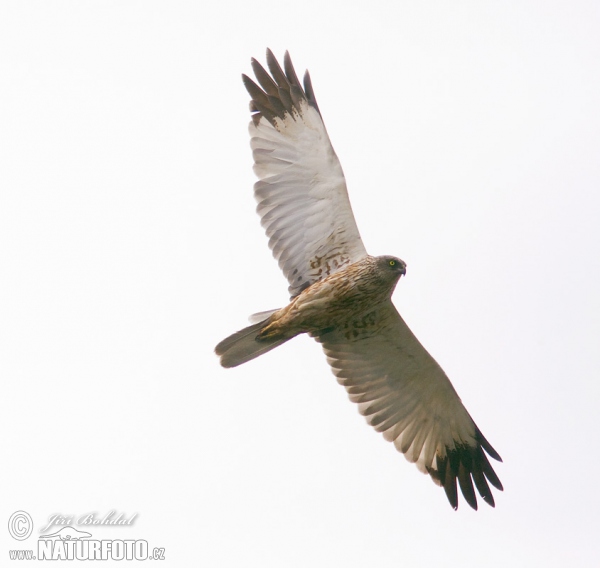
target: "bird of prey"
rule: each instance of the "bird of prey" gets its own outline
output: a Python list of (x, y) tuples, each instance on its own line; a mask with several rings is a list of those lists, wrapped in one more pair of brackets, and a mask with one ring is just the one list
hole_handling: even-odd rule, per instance
[(477, 510), (475, 487), (485, 502), (493, 507), (495, 503), (489, 484), (502, 491), (502, 486), (486, 455), (503, 461), (472, 420), (444, 371), (415, 337), (392, 304), (391, 296), (401, 276), (406, 274), (406, 263), (393, 256), (372, 257), (366, 253), (351, 209), (342, 168), (330, 142), (307, 71), (301, 86), (287, 51), (281, 67), (271, 51), (267, 50), (268, 73), (254, 58), (251, 62), (257, 83), (244, 74), (242, 80), (251, 98), (249, 130), (257, 180), (254, 189), (258, 212), (273, 254), (289, 283), (290, 303), (286, 307), (250, 316), (252, 324), (220, 342), (215, 349), (223, 367), (234, 367), (258, 357), (304, 332), (320, 342), (334, 374), (367, 421), (423, 472), (429, 474), (436, 484), (443, 487), (453, 509), (458, 507), (457, 481), (468, 504)]

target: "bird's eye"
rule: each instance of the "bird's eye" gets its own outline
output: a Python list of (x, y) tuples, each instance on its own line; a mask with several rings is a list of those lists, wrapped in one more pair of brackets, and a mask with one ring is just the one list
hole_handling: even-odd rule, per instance
[(396, 265), (396, 261), (394, 260), (390, 260), (389, 262), (389, 266), (393, 266), (392, 267)]

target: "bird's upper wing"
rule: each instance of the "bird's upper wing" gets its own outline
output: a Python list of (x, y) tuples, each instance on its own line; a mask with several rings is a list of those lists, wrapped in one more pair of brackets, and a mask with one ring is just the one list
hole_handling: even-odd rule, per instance
[(322, 344), (329, 363), (339, 382), (346, 387), (350, 399), (358, 404), (360, 413), (366, 417), (367, 421), (423, 472), (429, 473), (437, 484), (443, 486), (453, 509), (458, 507), (457, 478), (465, 499), (475, 510), (478, 506), (473, 483), (486, 503), (494, 506), (494, 500), (487, 481), (500, 490), (502, 486), (491, 466), (484, 451), (501, 462), (500, 457), (481, 433), (465, 408), (445, 373), (415, 337), (396, 310), (391, 301), (387, 300), (344, 326), (321, 334), (316, 337)]
[(304, 90), (299, 82), (288, 53), (284, 57), (284, 72), (270, 50), (267, 50), (267, 62), (271, 75), (253, 58), (252, 66), (260, 87), (244, 74), (243, 81), (252, 99), (250, 106), (253, 116), (249, 128), (254, 160), (254, 170), (259, 179), (254, 188), (258, 204), (257, 209), (274, 255), (289, 282), (290, 295), (294, 297), (311, 284), (366, 255), (351, 208), (341, 166), (331, 144), (317, 105), (308, 73), (304, 76)]

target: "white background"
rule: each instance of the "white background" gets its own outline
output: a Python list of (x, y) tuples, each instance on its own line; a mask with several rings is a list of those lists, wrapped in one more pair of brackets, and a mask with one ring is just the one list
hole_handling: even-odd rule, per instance
[[(134, 527), (93, 529), (94, 538), (143, 538), (167, 551), (163, 566), (253, 567), (362, 566), (592, 566), (597, 558), (600, 366), (600, 112), (600, 8), (596, 1), (347, 2), (285, 1), (222, 2), (167, 1), (22, 1), (0, 4), (0, 456), (0, 563), (8, 566), (8, 549), (33, 547), (40, 528), (51, 514), (138, 513)], [(395, 254), (409, 265), (393, 299), (409, 325), (450, 376), (469, 411), (505, 461), (495, 467), (505, 487), (493, 509), (482, 503), (476, 513), (463, 502), (455, 513), (440, 490), (365, 424), (328, 368), (318, 345), (304, 336), (237, 370), (221, 370), (212, 350), (217, 341), (246, 324), (248, 314), (285, 304), (288, 286), (271, 257), (254, 208), (248, 134), (248, 97), (239, 78), (253, 55), (263, 62), (267, 45), (280, 57), (289, 48), (299, 74), (309, 67), (321, 111), (346, 175), (353, 207), (366, 246), (372, 254)], [(5, 528), (9, 515), (20, 508), (30, 513), (36, 526), (30, 541), (12, 541)]]

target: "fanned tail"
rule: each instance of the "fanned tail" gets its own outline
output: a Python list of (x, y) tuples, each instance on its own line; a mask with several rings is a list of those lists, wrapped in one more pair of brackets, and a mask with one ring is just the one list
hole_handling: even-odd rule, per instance
[(273, 349), (291, 339), (291, 337), (283, 337), (265, 338), (257, 339), (258, 335), (267, 322), (269, 317), (259, 322), (249, 326), (233, 334), (222, 341), (216, 346), (215, 351), (220, 358), (220, 362), (222, 366), (228, 368), (235, 367), (251, 360)]

